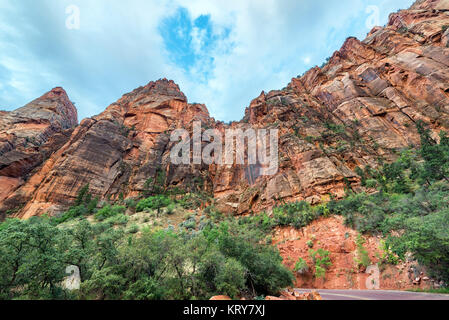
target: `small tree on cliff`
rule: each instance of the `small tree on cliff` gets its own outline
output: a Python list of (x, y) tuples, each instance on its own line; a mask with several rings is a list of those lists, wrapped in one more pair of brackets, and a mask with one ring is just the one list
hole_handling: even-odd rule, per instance
[(419, 176), (430, 185), (432, 181), (445, 180), (449, 182), (449, 138), (445, 132), (440, 132), (440, 143), (438, 144), (431, 136), (429, 128), (421, 121), (418, 121), (417, 128), (421, 138), (420, 156), (425, 160)]
[(146, 197), (152, 196), (164, 193), (165, 189), (165, 185), (166, 175), (162, 169), (161, 168), (157, 168), (155, 178), (150, 178), (145, 182), (143, 194)]

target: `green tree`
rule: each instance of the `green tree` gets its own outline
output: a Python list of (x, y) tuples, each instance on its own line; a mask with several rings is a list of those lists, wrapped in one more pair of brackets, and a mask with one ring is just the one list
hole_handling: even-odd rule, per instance
[(315, 266), (315, 277), (318, 278), (325, 278), (326, 270), (333, 265), (330, 259), (330, 252), (320, 248), (320, 249), (315, 250), (311, 250), (310, 249), (309, 254)]
[(163, 195), (157, 195), (159, 196), (154, 196), (141, 200), (137, 205), (136, 210), (137, 212), (141, 212), (145, 210), (146, 209), (152, 209), (157, 211), (157, 216), (161, 215), (160, 214), (160, 210), (168, 206), (172, 203), (171, 199)]
[(240, 262), (230, 257), (226, 262), (221, 268), (215, 279), (217, 290), (223, 294), (230, 296), (231, 298), (235, 298), (245, 289), (246, 277), (246, 269), (242, 266)]
[(421, 174), (421, 178), (425, 180), (430, 185), (432, 181), (438, 181), (443, 179), (449, 182), (449, 140), (446, 133), (442, 132), (440, 134), (440, 144), (437, 144), (435, 140), (431, 136), (430, 131), (421, 120), (417, 125), (418, 131), (421, 137), (421, 143), (420, 154), (425, 162)]
[(64, 271), (66, 266), (64, 257), (68, 244), (61, 231), (50, 224), (48, 219), (37, 218), (33, 218), (26, 221), (15, 221), (9, 224), (0, 234), (1, 262), (0, 266), (1, 282), (0, 294), (4, 297), (10, 298), (17, 297), (24, 297), (32, 299), (47, 298), (49, 299), (62, 297), (63, 291), (60, 289), (59, 284), (65, 276)]

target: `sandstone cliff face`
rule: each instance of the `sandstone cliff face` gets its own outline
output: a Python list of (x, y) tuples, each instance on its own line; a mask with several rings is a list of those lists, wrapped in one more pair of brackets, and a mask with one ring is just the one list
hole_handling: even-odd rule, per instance
[[(389, 265), (381, 262), (381, 258), (384, 253), (381, 243), (381, 237), (371, 236), (364, 236), (365, 242), (363, 246), (366, 251), (370, 261), (371, 267), (358, 266), (357, 261), (358, 255), (357, 240), (358, 232), (344, 226), (344, 218), (339, 216), (319, 219), (303, 229), (299, 230), (290, 227), (278, 228), (274, 237), (274, 242), (277, 246), (284, 261), (284, 265), (294, 272), (296, 279), (295, 288), (343, 289), (366, 290), (378, 289), (387, 290), (433, 289), (434, 281), (424, 275), (425, 268), (420, 267), (418, 263), (409, 256), (406, 260), (396, 265)], [(316, 250), (321, 248), (329, 252), (329, 256), (332, 264), (326, 271), (325, 278), (316, 278), (313, 273), (313, 262), (309, 252), (312, 248)], [(300, 258), (307, 262), (308, 269), (295, 272), (295, 265)], [(375, 278), (374, 282), (370, 281)]]
[(284, 200), (306, 200), (316, 204), (331, 193), (338, 197), (343, 194), (345, 185), (351, 184), (352, 189), (359, 190), (358, 178), (354, 171), (357, 166), (377, 166), (379, 160), (389, 161), (395, 158), (397, 150), (420, 143), (414, 123), (420, 119), (431, 125), (436, 139), (438, 131), (449, 128), (449, 42), (449, 1), (418, 1), (411, 9), (392, 14), (387, 27), (375, 27), (363, 42), (349, 37), (339, 51), (335, 52), (323, 68), (316, 67), (291, 82), (285, 89), (262, 94), (250, 104), (244, 120), (252, 126), (259, 127), (274, 126), (280, 129), (280, 147), (281, 169), (278, 175), (259, 179), (252, 186), (245, 180), (244, 170), (233, 168), (232, 173), (228, 173), (215, 191), (216, 196), (228, 211), (247, 212), (249, 203), (254, 211), (272, 206), (277, 198)]
[(193, 179), (198, 176), (207, 175), (202, 170), (207, 168), (184, 166), (171, 166), (169, 159), (171, 145), (169, 132), (177, 128), (189, 128), (192, 121), (199, 120), (208, 123), (212, 122), (204, 105), (189, 105), (184, 95), (173, 81), (163, 80), (152, 82), (125, 95), (101, 114), (95, 117), (83, 120), (70, 137), (69, 141), (56, 152), (16, 193), (27, 199), (26, 206), (16, 215), (25, 218), (46, 213), (55, 214), (65, 210), (75, 199), (79, 190), (89, 183), (91, 193), (101, 199), (136, 196), (142, 191), (147, 180), (155, 177), (157, 170), (167, 170), (167, 184), (174, 186), (180, 184), (193, 187)]
[(6, 208), (15, 209), (24, 203), (14, 193), (28, 178), (31, 173), (45, 161), (68, 140), (73, 129), (77, 124), (77, 111), (62, 88), (56, 88), (23, 107), (11, 112), (0, 112), (0, 212), (6, 213)]
[[(67, 208), (75, 198), (80, 188), (89, 183), (91, 191), (102, 199), (137, 196), (144, 188), (145, 182), (160, 170), (166, 173), (166, 185), (187, 190), (201, 186), (202, 190), (213, 194), (220, 210), (234, 214), (245, 214), (269, 209), (279, 201), (306, 200), (315, 204), (333, 195), (341, 198), (348, 185), (356, 191), (361, 190), (358, 177), (354, 171), (357, 166), (377, 166), (380, 161), (392, 161), (396, 156), (399, 149), (420, 143), (414, 124), (419, 119), (429, 123), (436, 137), (440, 130), (449, 128), (449, 0), (432, 1), (417, 1), (410, 9), (391, 14), (387, 27), (375, 27), (362, 42), (350, 37), (323, 68), (313, 68), (301, 77), (295, 78), (282, 90), (263, 93), (250, 104), (242, 121), (229, 126), (211, 119), (205, 105), (191, 105), (176, 84), (167, 80), (152, 82), (124, 96), (98, 116), (83, 120), (71, 135), (68, 141), (52, 149), (57, 151), (41, 166), (42, 160), (36, 161), (30, 156), (14, 155), (0, 161), (2, 180), (7, 190), (0, 193), (1, 210), (12, 209), (13, 199), (23, 199), (24, 206), (16, 215), (24, 218), (45, 213), (57, 213)], [(204, 128), (216, 128), (221, 131), (227, 128), (277, 128), (280, 132), (279, 151), (280, 171), (274, 176), (258, 177), (257, 166), (171, 165), (169, 155), (174, 143), (170, 142), (170, 133), (177, 128), (191, 129), (193, 120), (201, 120)], [(55, 139), (57, 130), (49, 131), (37, 135), (44, 142)], [(66, 122), (57, 119), (62, 131), (74, 125), (73, 119), (69, 117)], [(0, 121), (14, 121), (18, 116), (7, 113), (0, 116)], [(3, 143), (0, 148), (0, 155), (10, 150), (18, 150)], [(29, 173), (33, 168), (37, 168), (29, 178), (23, 179), (24, 172)], [(76, 113), (69, 108), (62, 108), (68, 116)], [(9, 139), (2, 133), (0, 142)]]

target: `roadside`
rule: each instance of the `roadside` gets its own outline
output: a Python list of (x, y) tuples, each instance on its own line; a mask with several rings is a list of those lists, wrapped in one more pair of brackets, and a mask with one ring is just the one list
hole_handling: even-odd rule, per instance
[(438, 294), (415, 292), (402, 291), (380, 290), (321, 290), (295, 289), (295, 292), (302, 294), (309, 293), (313, 291), (318, 292), (321, 296), (323, 300), (393, 300), (397, 301), (402, 300), (449, 300), (449, 295), (443, 294)]

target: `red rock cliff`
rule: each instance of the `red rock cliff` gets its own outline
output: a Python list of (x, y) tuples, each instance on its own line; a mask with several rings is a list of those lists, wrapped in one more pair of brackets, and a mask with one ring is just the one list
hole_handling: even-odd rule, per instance
[(63, 88), (56, 88), (23, 107), (11, 112), (0, 112), (0, 211), (6, 214), (7, 209), (17, 209), (23, 203), (14, 192), (32, 175), (33, 171), (45, 162), (47, 158), (67, 142), (73, 129), (78, 123), (76, 109), (69, 99)]
[[(392, 14), (386, 27), (375, 27), (363, 42), (349, 37), (339, 51), (335, 52), (323, 68), (313, 68), (302, 76), (292, 80), (285, 89), (262, 94), (250, 103), (243, 121), (231, 124), (233, 128), (278, 128), (280, 132), (280, 171), (274, 176), (258, 177), (256, 166), (173, 166), (168, 159), (173, 144), (169, 142), (170, 132), (177, 128), (190, 128), (193, 120), (201, 120), (204, 128), (216, 128), (223, 131), (227, 126), (211, 119), (205, 105), (191, 105), (176, 84), (167, 80), (152, 82), (124, 96), (98, 116), (83, 120), (64, 145), (52, 150), (58, 150), (44, 163), (37, 161), (27, 169), (20, 157), (10, 157), (5, 178), (20, 178), (24, 180), (3, 194), (3, 213), (21, 199), (22, 208), (16, 215), (21, 217), (60, 212), (69, 206), (82, 186), (89, 183), (92, 192), (102, 198), (133, 197), (143, 190), (145, 181), (155, 176), (157, 169), (166, 171), (166, 185), (188, 189), (198, 187), (197, 178), (201, 177), (203, 190), (213, 193), (220, 209), (228, 213), (241, 214), (263, 210), (271, 207), (278, 201), (306, 200), (315, 204), (330, 195), (342, 196), (347, 185), (357, 191), (361, 190), (358, 177), (354, 171), (357, 166), (378, 166), (379, 160), (390, 161), (396, 157), (399, 149), (420, 143), (414, 124), (418, 119), (429, 123), (435, 135), (442, 129), (449, 129), (449, 0), (428, 1), (418, 1), (409, 9)], [(62, 129), (71, 127), (75, 122), (58, 121)], [(18, 172), (37, 168), (24, 179)], [(61, 108), (69, 114), (76, 114), (71, 108)], [(47, 142), (53, 131), (46, 131)], [(0, 115), (1, 119), (16, 116)], [(7, 144), (3, 144), (1, 150), (9, 148)]]

